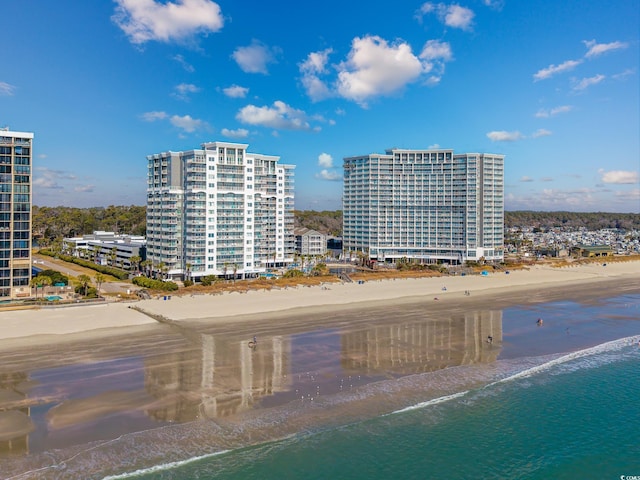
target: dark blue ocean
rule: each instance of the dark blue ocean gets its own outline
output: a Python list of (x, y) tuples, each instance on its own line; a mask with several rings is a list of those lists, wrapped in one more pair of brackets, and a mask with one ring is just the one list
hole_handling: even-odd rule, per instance
[[(314, 404), (288, 406), (248, 420), (273, 431), (282, 423), (283, 439), (251, 437), (251, 445), (226, 449), (217, 446), (210, 452), (199, 450), (199, 454), (105, 478), (168, 479), (307, 479), (617, 479), (640, 474), (640, 294), (609, 298), (592, 305), (577, 305), (569, 302), (539, 305), (532, 309), (513, 308), (502, 311), (501, 349), (496, 359), (482, 364), (464, 362), (438, 370), (373, 382), (346, 394), (332, 394)], [(536, 317), (544, 313), (548, 329), (541, 338), (551, 350), (531, 347), (533, 335), (543, 335), (533, 324)], [(222, 433), (246, 427), (226, 424)], [(357, 411), (344, 409), (345, 402), (358, 404)], [(176, 449), (187, 450), (176, 437)], [(287, 421), (297, 425), (287, 430)], [(336, 408), (336, 416), (325, 415)], [(369, 398), (379, 407), (371, 407)], [(302, 416), (314, 420), (296, 420)]]

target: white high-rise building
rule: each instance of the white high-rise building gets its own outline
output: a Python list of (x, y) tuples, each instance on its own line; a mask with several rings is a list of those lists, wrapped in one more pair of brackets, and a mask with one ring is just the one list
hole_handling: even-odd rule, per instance
[(30, 282), (32, 268), (31, 264), (32, 188), (32, 151), (33, 133), (10, 131), (6, 128), (0, 130), (0, 300), (31, 296)]
[(254, 277), (272, 267), (281, 266), (292, 262), (295, 249), (294, 224), (294, 166), (281, 164), (278, 157), (247, 152), (248, 145), (224, 142), (202, 143), (202, 148), (183, 152), (165, 152), (148, 156), (147, 223), (147, 259), (155, 264), (155, 270), (163, 270), (169, 278), (186, 278), (197, 279), (211, 275), (221, 276)]
[(343, 242), (345, 254), (363, 253), (373, 260), (393, 262), (403, 258), (417, 260), (424, 263), (444, 262), (457, 264), (469, 260), (503, 261), (504, 223), (504, 155), (476, 153), (454, 154), (453, 150), (439, 149), (420, 150), (392, 149), (385, 153), (344, 158), (343, 225)]

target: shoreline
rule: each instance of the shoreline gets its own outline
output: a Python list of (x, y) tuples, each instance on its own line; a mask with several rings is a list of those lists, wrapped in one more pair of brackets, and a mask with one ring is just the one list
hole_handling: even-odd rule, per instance
[(170, 300), (142, 300), (132, 303), (112, 303), (76, 307), (4, 311), (0, 316), (0, 349), (6, 343), (20, 342), (24, 344), (51, 343), (119, 334), (131, 327), (142, 329), (154, 325), (163, 325), (152, 317), (162, 317), (172, 324), (205, 324), (212, 327), (231, 327), (242, 330), (251, 323), (261, 320), (269, 320), (269, 326), (278, 327), (275, 321), (281, 317), (306, 313), (312, 316), (343, 310), (424, 302), (429, 313), (462, 308), (474, 308), (478, 305), (503, 305), (541, 302), (551, 298), (562, 298), (568, 294), (582, 296), (579, 290), (584, 289), (587, 296), (615, 296), (616, 290), (640, 292), (640, 261), (607, 264), (594, 264), (566, 267), (535, 266), (530, 269), (510, 272), (493, 272), (486, 276), (478, 275), (434, 277), (429, 278), (376, 280), (363, 283), (330, 283), (323, 286), (299, 287), (274, 290), (250, 290), (245, 293), (208, 294), (185, 296), (172, 296)]

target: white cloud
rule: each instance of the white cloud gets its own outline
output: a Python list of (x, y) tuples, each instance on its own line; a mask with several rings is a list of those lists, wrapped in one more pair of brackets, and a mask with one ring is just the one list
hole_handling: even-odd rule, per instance
[(321, 153), (318, 158), (318, 165), (325, 168), (333, 168), (333, 160), (332, 156), (326, 153)]
[(555, 107), (548, 110), (542, 109), (538, 111), (534, 116), (538, 118), (543, 118), (552, 117), (559, 114), (568, 112), (572, 110), (574, 106), (566, 105)]
[(471, 30), (473, 19), (475, 15), (473, 11), (465, 7), (455, 4), (448, 5), (443, 3), (434, 3), (428, 2), (423, 4), (416, 14), (416, 18), (421, 22), (423, 16), (430, 13), (435, 13), (439, 20), (448, 27), (457, 28), (464, 30)]
[(152, 112), (147, 112), (141, 115), (142, 120), (149, 122), (153, 122), (153, 121), (166, 119), (169, 115), (165, 112), (161, 111), (150, 111)]
[(523, 139), (524, 137), (520, 132), (516, 131), (511, 132), (505, 131), (492, 131), (487, 133), (487, 137), (492, 141), (496, 142), (501, 141), (505, 141), (509, 142)]
[(616, 197), (626, 201), (640, 201), (640, 189), (631, 189), (633, 190), (623, 191), (619, 191), (615, 192)]
[(416, 80), (423, 71), (423, 67), (419, 59), (412, 53), (411, 48), (407, 43), (398, 43), (394, 45), (390, 45), (383, 39), (377, 36), (369, 36), (361, 38), (355, 38), (352, 43), (352, 48), (348, 55), (348, 59), (338, 66), (339, 73), (337, 83), (337, 89), (340, 95), (356, 102), (366, 107), (366, 100), (374, 96), (387, 95), (397, 91), (407, 84)]
[(590, 58), (598, 56), (610, 51), (627, 48), (628, 44), (623, 42), (617, 41), (609, 43), (605, 43), (599, 44), (595, 40), (583, 41), (583, 42), (588, 49), (587, 53), (585, 55), (586, 58)]
[(501, 9), (504, 5), (504, 0), (483, 0), (484, 5), (497, 10)]
[(572, 90), (577, 91), (582, 91), (593, 85), (595, 85), (603, 81), (606, 77), (601, 74), (599, 74), (592, 77), (584, 78), (576, 83)]
[(74, 187), (74, 191), (82, 193), (89, 193), (94, 192), (95, 188), (95, 185), (89, 184), (88, 185), (78, 186)]
[(537, 81), (547, 79), (557, 74), (572, 70), (574, 68), (582, 63), (582, 60), (568, 60), (559, 65), (553, 65), (553, 64), (546, 68), (540, 70), (533, 75), (534, 81)]
[(533, 178), (532, 178), (528, 176), (523, 176), (522, 178), (521, 176), (520, 182), (532, 182), (534, 181)]
[(258, 125), (276, 129), (301, 130), (309, 130), (310, 126), (306, 119), (306, 114), (302, 111), (293, 108), (281, 101), (275, 101), (272, 107), (267, 106), (259, 107), (252, 105), (248, 105), (242, 108), (235, 117), (243, 123), (253, 125)]
[(239, 86), (234, 84), (229, 87), (223, 89), (223, 93), (227, 96), (233, 98), (245, 98), (249, 91), (249, 88)]
[(449, 43), (436, 40), (428, 40), (425, 44), (419, 58), (423, 60), (423, 66), (425, 73), (430, 73), (427, 83), (431, 85), (437, 84), (440, 81), (445, 70), (445, 63), (453, 60), (453, 56), (450, 45)]
[(15, 90), (14, 86), (8, 83), (4, 82), (0, 82), (0, 96), (10, 96), (14, 95)]
[(616, 80), (623, 80), (632, 75), (635, 74), (635, 70), (631, 69), (627, 69), (622, 72), (617, 74), (612, 75), (612, 78)]
[(438, 144), (433, 144), (429, 146), (428, 145), (427, 149), (439, 149), (440, 147), (440, 145)]
[(545, 136), (549, 136), (552, 135), (552, 132), (546, 129), (539, 129), (531, 135), (533, 138), (537, 138)]
[(195, 68), (187, 62), (186, 61), (182, 55), (178, 54), (171, 58), (180, 64), (186, 72), (193, 73), (195, 70)]
[(327, 73), (328, 56), (332, 53), (332, 49), (326, 49), (325, 51), (313, 52), (308, 55), (306, 60), (299, 65), (299, 69), (302, 75), (302, 83), (308, 95), (312, 101), (318, 101), (332, 96), (332, 93), (326, 83), (320, 79), (320, 75)]
[(248, 130), (240, 128), (235, 130), (230, 130), (226, 128), (221, 129), (221, 134), (226, 137), (233, 138), (245, 138), (248, 136), (249, 132)]
[(322, 180), (333, 181), (337, 181), (342, 180), (342, 175), (335, 171), (330, 171), (326, 169), (323, 169), (323, 170), (315, 175), (316, 178)]
[(554, 181), (553, 177), (542, 177), (540, 180), (543, 182), (550, 182)]
[(247, 73), (257, 73), (268, 74), (267, 65), (276, 62), (276, 55), (281, 51), (277, 48), (272, 48), (254, 39), (250, 45), (245, 47), (239, 47), (233, 52), (232, 57), (243, 71)]
[(73, 174), (58, 170), (54, 170), (44, 167), (37, 167), (34, 172), (33, 186), (43, 189), (60, 189), (65, 188), (58, 183), (58, 180), (76, 180), (77, 177)]
[(189, 94), (200, 92), (200, 88), (193, 84), (182, 83), (174, 87), (174, 91), (172, 95), (177, 98), (181, 100), (189, 100)]
[(611, 171), (604, 171), (602, 168), (599, 172), (601, 176), (601, 180), (603, 183), (614, 184), (635, 184), (639, 182), (639, 175), (637, 171), (623, 171), (619, 170)]
[(219, 4), (209, 0), (177, 0), (173, 2), (160, 3), (153, 0), (115, 0), (117, 4), (112, 20), (116, 25), (122, 29), (132, 43), (139, 45), (152, 40), (165, 42), (186, 40), (200, 33), (218, 32), (222, 27), (224, 23)]
[(208, 125), (204, 121), (197, 119), (192, 118), (190, 115), (179, 116), (174, 114), (170, 119), (170, 123), (174, 126), (180, 128), (186, 132), (191, 133), (197, 130), (205, 128)]

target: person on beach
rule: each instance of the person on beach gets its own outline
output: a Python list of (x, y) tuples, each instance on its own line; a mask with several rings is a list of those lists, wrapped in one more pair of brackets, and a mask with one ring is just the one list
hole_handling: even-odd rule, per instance
[(543, 324), (543, 320), (540, 318), (538, 318), (537, 323), (538, 326), (542, 326)]

